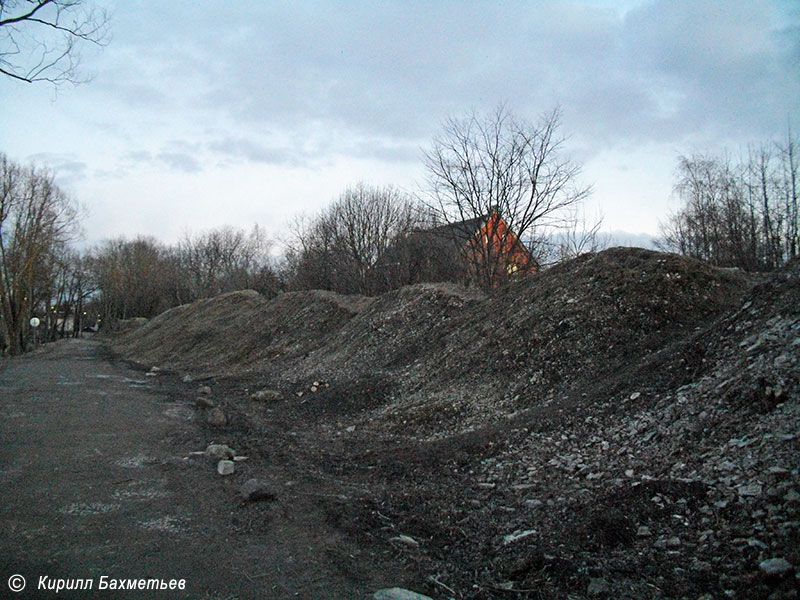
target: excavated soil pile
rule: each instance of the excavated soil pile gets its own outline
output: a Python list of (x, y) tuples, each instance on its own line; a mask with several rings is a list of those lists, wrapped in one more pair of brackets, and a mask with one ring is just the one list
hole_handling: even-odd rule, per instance
[[(185, 373), (209, 375), (231, 418), (230, 430), (249, 452), (292, 463), (299, 477), (342, 492), (323, 501), (331, 524), (366, 545), (380, 545), (420, 573), (419, 590), (435, 598), (796, 598), (795, 568), (800, 564), (798, 358), (800, 351), (800, 260), (780, 273), (756, 278), (681, 257), (635, 249), (614, 249), (580, 258), (487, 295), (449, 285), (415, 285), (371, 300), (311, 292), (282, 295), (270, 302), (250, 292), (230, 294), (176, 309), (121, 337), (116, 347), (125, 356)], [(251, 390), (273, 389), (283, 397), (268, 404), (249, 400)]]
[(270, 301), (252, 290), (228, 293), (169, 310), (117, 340), (115, 346), (118, 351), (141, 362), (157, 363), (171, 369), (190, 372), (202, 376), (247, 372), (264, 363), (292, 361), (327, 343), (349, 319), (372, 300), (361, 297), (348, 297), (324, 291), (314, 291), (286, 293)]

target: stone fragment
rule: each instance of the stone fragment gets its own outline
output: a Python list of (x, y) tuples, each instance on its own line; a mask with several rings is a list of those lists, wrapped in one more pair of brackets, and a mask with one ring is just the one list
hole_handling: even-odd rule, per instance
[(217, 471), (219, 474), (224, 476), (233, 474), (235, 469), (234, 462), (230, 460), (220, 460), (217, 466)]
[(209, 444), (203, 454), (208, 458), (219, 460), (220, 459), (232, 459), (235, 455), (235, 451), (228, 446), (223, 444)]
[(643, 525), (638, 527), (637, 532), (637, 536), (640, 537), (647, 537), (651, 536), (651, 532), (649, 528), (649, 527)]
[(220, 408), (216, 407), (209, 410), (206, 418), (206, 422), (210, 425), (216, 427), (221, 427), (227, 424), (227, 418), (224, 412)]
[(282, 399), (282, 395), (280, 391), (269, 389), (263, 389), (255, 392), (250, 395), (250, 398), (255, 401), (276, 401)]
[(429, 597), (415, 592), (400, 588), (384, 588), (374, 593), (373, 600), (433, 600)]
[(210, 396), (212, 392), (212, 391), (210, 387), (206, 385), (203, 385), (198, 387), (197, 394), (199, 395), (203, 395)]
[(193, 381), (193, 376), (189, 374), (186, 374), (182, 379), (183, 382), (185, 383), (189, 383)]
[(605, 579), (601, 578), (591, 578), (589, 583), (587, 587), (587, 592), (586, 592), (589, 597), (594, 597), (602, 595), (607, 594), (609, 590), (609, 584)]
[(784, 497), (784, 501), (788, 503), (793, 503), (800, 502), (800, 493), (793, 489), (789, 489), (786, 493)]
[(510, 544), (535, 534), (538, 532), (535, 530), (517, 530), (503, 537), (503, 544), (506, 545)]
[(196, 407), (203, 409), (214, 408), (215, 404), (213, 400), (207, 395), (202, 395), (197, 397), (196, 402)]
[(413, 538), (407, 535), (402, 534), (397, 536), (390, 538), (390, 543), (397, 543), (408, 546), (413, 547), (419, 547), (419, 542)]
[(738, 495), (745, 497), (754, 497), (761, 496), (762, 492), (762, 486), (757, 483), (751, 483), (753, 484), (739, 486), (737, 489)]
[(785, 559), (781, 557), (776, 557), (774, 558), (766, 559), (759, 564), (759, 568), (761, 572), (768, 576), (778, 576), (786, 574), (793, 570), (793, 565)]
[(641, 397), (641, 393), (639, 392), (634, 392), (629, 396), (629, 400), (634, 401)]
[(788, 364), (791, 363), (791, 359), (789, 355), (785, 354), (781, 354), (774, 359), (774, 367), (779, 368)]
[(264, 482), (255, 478), (253, 478), (246, 481), (240, 488), (240, 493), (244, 501), (252, 502), (264, 500), (273, 500), (277, 497), (272, 489)]

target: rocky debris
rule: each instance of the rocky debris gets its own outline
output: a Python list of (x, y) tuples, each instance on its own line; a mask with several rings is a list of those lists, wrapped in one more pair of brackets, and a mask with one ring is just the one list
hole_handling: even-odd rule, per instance
[(209, 395), (201, 395), (196, 398), (195, 405), (201, 409), (205, 409), (214, 408), (216, 405)]
[(516, 531), (510, 534), (503, 536), (503, 545), (507, 545), (537, 534), (536, 530), (526, 530), (522, 531)]
[(253, 502), (265, 500), (273, 500), (277, 497), (275, 491), (267, 483), (255, 478), (251, 478), (244, 483), (240, 489), (240, 493), (243, 500), (249, 502)]
[(373, 600), (433, 600), (430, 597), (401, 588), (385, 588), (374, 593)]
[(217, 460), (222, 459), (235, 459), (235, 451), (225, 444), (215, 444), (213, 443), (208, 445), (203, 454), (208, 458)]
[(250, 398), (255, 401), (277, 401), (282, 399), (282, 395), (280, 391), (269, 389), (263, 389), (255, 392), (250, 395)]
[(206, 415), (206, 423), (213, 427), (220, 427), (225, 426), (228, 422), (226, 414), (218, 407), (214, 407), (209, 410)]
[(390, 543), (398, 544), (415, 548), (417, 548), (420, 546), (419, 542), (412, 537), (407, 535), (402, 534), (397, 536), (390, 538)]
[(195, 403), (196, 406), (201, 409), (215, 408), (216, 404), (212, 398), (212, 391), (210, 387), (206, 385), (202, 385), (197, 388)]
[[(356, 296), (346, 296), (319, 290), (283, 293), (269, 300), (251, 289), (227, 293), (171, 309), (152, 319), (143, 327), (120, 337), (115, 346), (120, 350), (170, 363), (171, 368), (193, 372), (198, 378), (221, 372), (249, 372), (257, 365), (268, 364), (278, 358), (291, 361), (301, 359), (310, 352), (330, 341), (344, 324), (371, 303), (373, 299)], [(174, 326), (179, 322), (192, 325), (179, 328)]]
[(233, 474), (235, 470), (235, 463), (231, 460), (220, 460), (217, 465), (217, 471), (219, 475), (225, 476)]
[(768, 576), (781, 576), (793, 571), (793, 565), (783, 558), (772, 558), (764, 560), (758, 564), (761, 572)]
[[(447, 596), (472, 600), (530, 596), (563, 599), (587, 596), (595, 579), (594, 594), (611, 598), (788, 597), (789, 574), (800, 559), (800, 408), (798, 404), (800, 353), (800, 260), (791, 272), (760, 277), (725, 271), (686, 258), (633, 249), (614, 249), (580, 258), (486, 295), (452, 286), (427, 283), (392, 292), (353, 308), (340, 298), (303, 293), (267, 301), (249, 294), (211, 299), (161, 317), (122, 339), (119, 348), (142, 360), (215, 375), (235, 375), (242, 402), (225, 403), (240, 422), (284, 448), (298, 470), (350, 495), (351, 502), (324, 504), (332, 523), (367, 547), (400, 531), (425, 543), (411, 552), (397, 543), (395, 558), (426, 581), (447, 582)], [(265, 411), (249, 402), (242, 389), (267, 382), (298, 395)], [(779, 556), (791, 566), (785, 575), (768, 575), (760, 565)], [(506, 536), (529, 534), (505, 544)], [(210, 343), (197, 350), (199, 336)]]
[(610, 589), (609, 583), (605, 579), (601, 578), (591, 578), (586, 591), (587, 596), (592, 597), (602, 596), (608, 593)]

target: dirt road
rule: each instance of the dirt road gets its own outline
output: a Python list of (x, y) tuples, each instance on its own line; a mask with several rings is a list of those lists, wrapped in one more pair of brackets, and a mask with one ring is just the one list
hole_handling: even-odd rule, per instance
[[(25, 357), (0, 362), (0, 598), (196, 598), (207, 599), (288, 598), (369, 598), (376, 589), (401, 583), (380, 556), (356, 547), (327, 522), (310, 485), (289, 481), (280, 464), (270, 464), (262, 456), (237, 464), (237, 473), (229, 477), (218, 476), (212, 463), (189, 453), (204, 449), (209, 442), (236, 443), (199, 422), (193, 403), (164, 382), (106, 358), (99, 343), (89, 340), (65, 340)], [(239, 496), (239, 487), (248, 478), (268, 475), (278, 495), (273, 502), (244, 503)], [(110, 587), (135, 584), (139, 579), (157, 579), (167, 586), (185, 579), (185, 589), (119, 591)], [(24, 576), (27, 586), (17, 594), (8, 589), (21, 583), (11, 575)], [(68, 585), (92, 588), (66, 591)]]

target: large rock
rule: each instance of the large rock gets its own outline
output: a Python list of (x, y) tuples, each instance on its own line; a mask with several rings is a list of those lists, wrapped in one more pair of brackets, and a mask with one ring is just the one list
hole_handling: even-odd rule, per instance
[(276, 496), (275, 492), (264, 482), (255, 478), (253, 478), (246, 481), (241, 487), (240, 492), (243, 500), (251, 502), (265, 500), (273, 500)]
[(234, 462), (230, 460), (220, 460), (217, 466), (217, 471), (219, 474), (224, 476), (233, 474), (235, 470)]
[(400, 588), (385, 588), (374, 593), (373, 600), (433, 600), (430, 597), (407, 590)]
[(214, 427), (221, 427), (227, 424), (227, 418), (224, 412), (220, 408), (216, 407), (209, 410), (206, 417), (206, 422), (210, 425)]
[(793, 565), (783, 558), (777, 557), (779, 558), (771, 558), (763, 561), (758, 565), (761, 572), (768, 576), (780, 576), (790, 572), (793, 570)]

